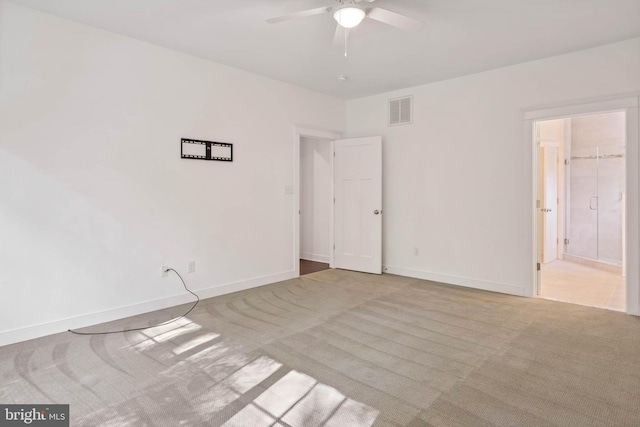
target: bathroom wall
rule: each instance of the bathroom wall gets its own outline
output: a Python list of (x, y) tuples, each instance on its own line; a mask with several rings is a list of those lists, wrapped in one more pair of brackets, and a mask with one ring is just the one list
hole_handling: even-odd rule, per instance
[(622, 222), (625, 163), (625, 114), (620, 112), (571, 118), (570, 201), (570, 224), (569, 234), (570, 242), (566, 251), (572, 255), (618, 264), (622, 264)]

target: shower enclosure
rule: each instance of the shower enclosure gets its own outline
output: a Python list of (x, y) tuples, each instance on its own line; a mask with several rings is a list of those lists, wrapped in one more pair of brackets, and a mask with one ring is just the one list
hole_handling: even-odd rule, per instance
[[(623, 113), (611, 113), (603, 115), (586, 117), (572, 120), (572, 135), (570, 147), (566, 147), (567, 168), (566, 193), (566, 227), (565, 254), (622, 267), (623, 249), (625, 182), (625, 148), (624, 135), (618, 135), (612, 129), (605, 133), (594, 125), (624, 123)], [(620, 126), (622, 132), (625, 126)]]

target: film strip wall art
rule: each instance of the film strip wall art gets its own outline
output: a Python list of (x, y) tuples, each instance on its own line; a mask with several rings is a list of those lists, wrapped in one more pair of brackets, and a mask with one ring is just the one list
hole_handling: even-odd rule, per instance
[(194, 159), (233, 162), (233, 145), (234, 144), (181, 138), (181, 158), (186, 159)]

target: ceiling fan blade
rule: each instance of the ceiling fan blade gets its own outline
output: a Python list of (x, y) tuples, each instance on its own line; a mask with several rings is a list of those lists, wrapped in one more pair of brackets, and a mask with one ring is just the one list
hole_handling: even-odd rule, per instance
[(370, 18), (389, 25), (406, 30), (417, 30), (423, 26), (423, 22), (420, 21), (401, 14), (377, 7), (376, 7), (369, 10), (366, 16)]
[(336, 28), (333, 41), (333, 46), (344, 46), (345, 40), (346, 31), (344, 27), (337, 25)]
[(293, 12), (278, 16), (266, 19), (266, 23), (272, 24), (294, 19), (306, 17), (320, 14), (328, 12), (332, 8), (325, 6), (299, 11)]

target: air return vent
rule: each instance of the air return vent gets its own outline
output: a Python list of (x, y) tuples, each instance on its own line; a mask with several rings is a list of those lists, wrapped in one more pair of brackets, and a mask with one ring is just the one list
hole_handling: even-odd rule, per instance
[(395, 125), (408, 124), (412, 123), (412, 96), (406, 96), (408, 97), (397, 98), (389, 100), (389, 120), (388, 124), (391, 126)]

